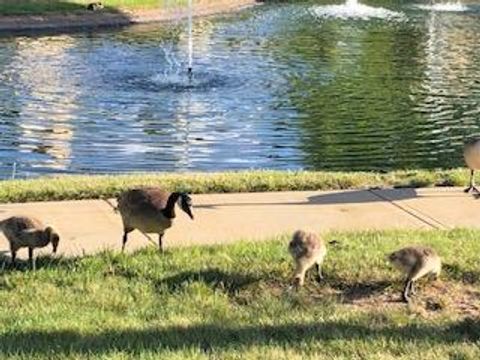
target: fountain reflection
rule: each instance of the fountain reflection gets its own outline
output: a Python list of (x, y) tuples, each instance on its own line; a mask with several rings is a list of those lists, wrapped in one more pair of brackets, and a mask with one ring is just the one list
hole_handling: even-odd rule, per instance
[[(73, 133), (72, 121), (77, 107), (77, 101), (78, 91), (75, 85), (75, 76), (70, 74), (66, 71), (72, 64), (74, 60), (69, 56), (69, 50), (75, 46), (75, 39), (67, 35), (55, 37), (54, 41), (50, 38), (39, 38), (34, 41), (30, 39), (16, 38), (15, 69), (9, 70), (15, 73), (14, 87), (16, 92), (22, 94), (22, 102), (18, 115), (18, 123), (19, 129), (17, 141), (20, 152), (29, 155), (16, 160), (22, 168), (26, 161), (31, 162), (30, 167), (66, 170), (71, 162), (71, 144)], [(60, 93), (59, 88), (63, 89)]]

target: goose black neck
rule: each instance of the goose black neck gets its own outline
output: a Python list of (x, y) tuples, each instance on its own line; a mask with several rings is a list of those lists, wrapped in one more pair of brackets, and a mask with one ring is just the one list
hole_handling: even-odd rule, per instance
[(175, 205), (181, 194), (177, 192), (173, 192), (169, 197), (167, 201), (167, 204), (163, 211), (164, 215), (168, 218), (172, 219), (176, 217), (175, 210)]

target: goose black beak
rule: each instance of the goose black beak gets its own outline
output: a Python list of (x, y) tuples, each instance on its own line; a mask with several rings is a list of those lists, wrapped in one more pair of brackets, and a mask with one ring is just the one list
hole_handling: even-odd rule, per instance
[(191, 208), (187, 208), (186, 210), (185, 208), (185, 211), (189, 216), (192, 220), (194, 220), (194, 216), (192, 212)]

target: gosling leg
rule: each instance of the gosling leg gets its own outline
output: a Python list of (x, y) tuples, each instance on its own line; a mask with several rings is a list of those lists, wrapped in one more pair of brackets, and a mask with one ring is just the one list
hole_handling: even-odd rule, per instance
[(319, 283), (320, 282), (324, 279), (322, 272), (321, 265), (319, 263), (315, 263), (315, 267), (317, 274), (316, 279)]
[(403, 292), (403, 294), (402, 298), (404, 302), (409, 303), (410, 301), (410, 295), (411, 287), (413, 283), (412, 280), (408, 279), (405, 284)]
[(308, 268), (301, 261), (297, 261), (296, 264), (296, 268), (295, 270), (293, 283), (295, 288), (298, 289), (304, 285), (305, 275)]
[(411, 295), (415, 295), (416, 293), (416, 287), (414, 282), (412, 280), (411, 282), (410, 289), (410, 293)]

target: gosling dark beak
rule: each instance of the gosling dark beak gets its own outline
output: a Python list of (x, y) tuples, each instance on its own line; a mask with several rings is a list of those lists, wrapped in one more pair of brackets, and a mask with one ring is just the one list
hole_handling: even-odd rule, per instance
[(53, 249), (53, 254), (56, 254), (57, 252), (57, 246), (54, 246)]

